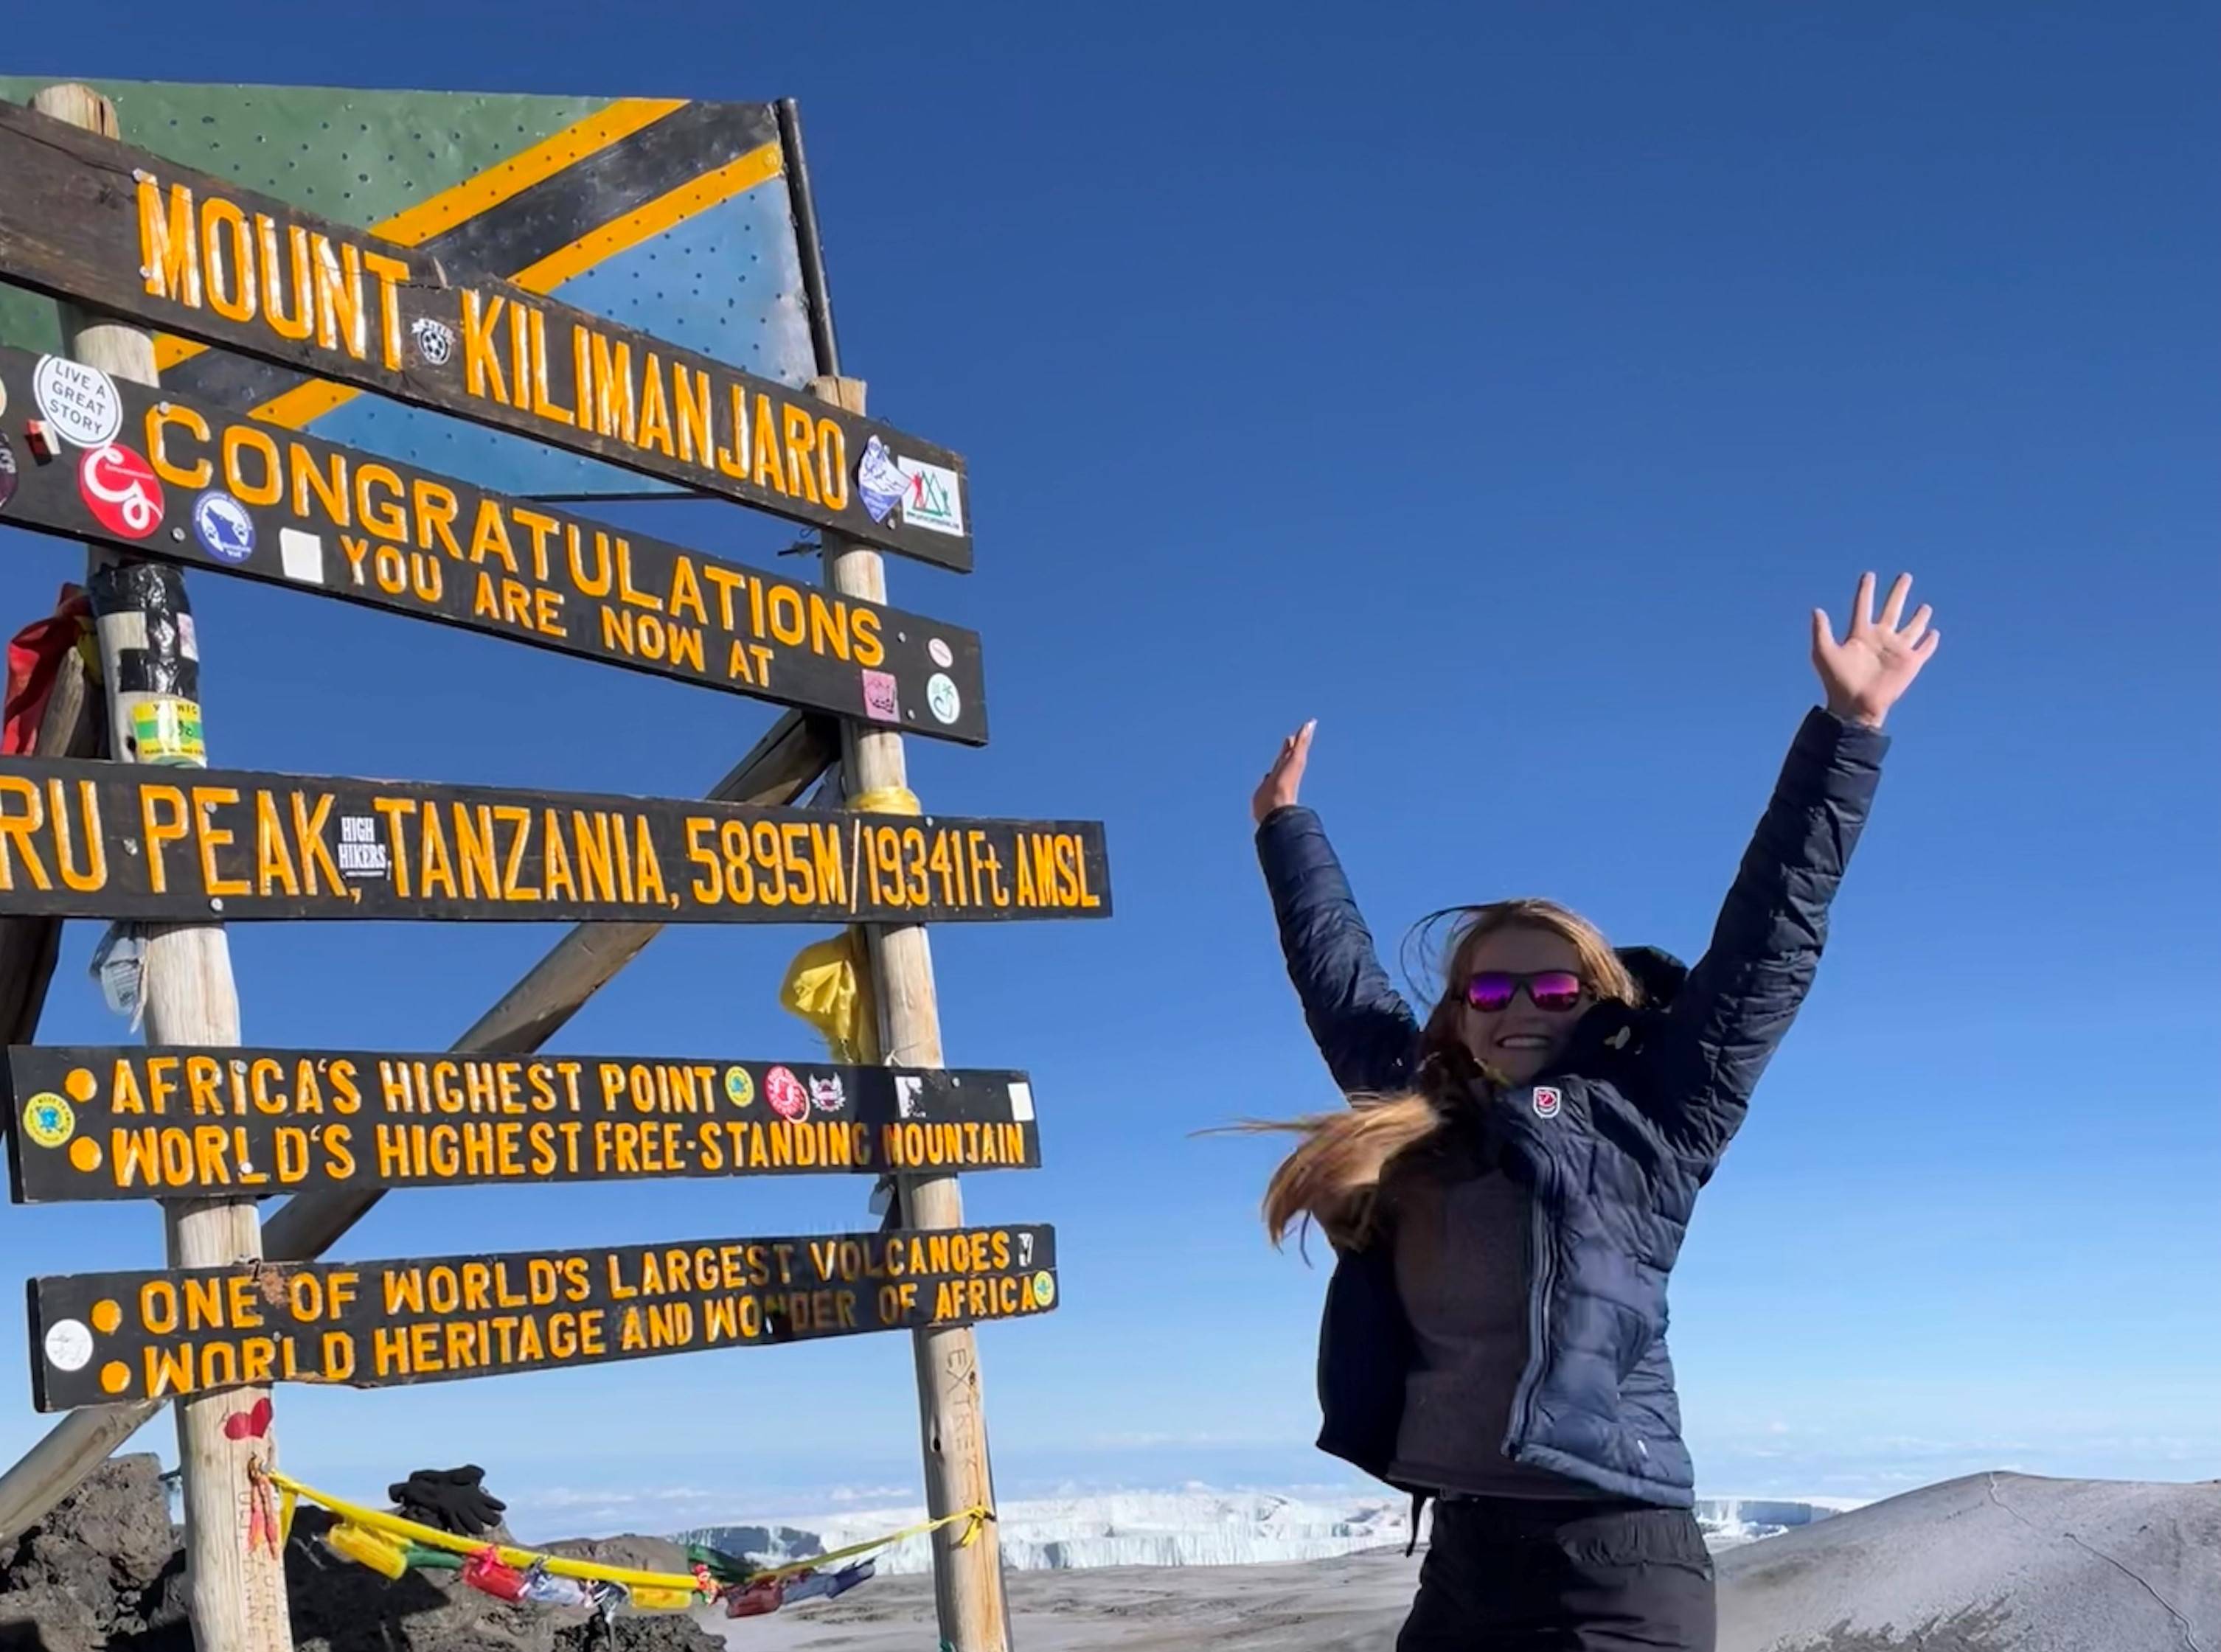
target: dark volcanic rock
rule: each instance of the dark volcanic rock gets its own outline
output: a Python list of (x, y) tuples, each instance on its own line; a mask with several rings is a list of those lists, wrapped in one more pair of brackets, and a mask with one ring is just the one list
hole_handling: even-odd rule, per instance
[(105, 1462), (45, 1518), (0, 1553), (0, 1647), (6, 1652), (88, 1652), (113, 1645), (155, 1652), (166, 1632), (185, 1625), (160, 1611), (166, 1574), (177, 1555), (178, 1535), (171, 1524), (157, 1457), (135, 1453)]
[[(455, 1573), (416, 1571), (395, 1580), (331, 1551), (319, 1539), (333, 1523), (328, 1514), (304, 1505), (297, 1511), (286, 1555), (287, 1587), (297, 1652), (460, 1652), (466, 1648), (491, 1649), (494, 1652), (554, 1652), (554, 1615), (540, 1608), (516, 1606), (468, 1587)], [(505, 1532), (497, 1532), (499, 1541), (511, 1541)]]
[[(46, 1519), (0, 1554), (0, 1652), (192, 1652), (179, 1533), (171, 1524), (156, 1457), (138, 1454), (106, 1463)], [(466, 1587), (454, 1572), (416, 1572), (394, 1580), (329, 1550), (320, 1540), (333, 1521), (328, 1513), (303, 1504), (297, 1512), (285, 1561), (294, 1638), (297, 1652), (603, 1652), (613, 1647), (610, 1630), (586, 1612), (510, 1605)], [(618, 1618), (612, 1652), (723, 1652), (723, 1644), (681, 1611)], [(686, 1571), (685, 1550), (661, 1539), (625, 1537), (550, 1545), (551, 1550), (610, 1564), (679, 1573)]]

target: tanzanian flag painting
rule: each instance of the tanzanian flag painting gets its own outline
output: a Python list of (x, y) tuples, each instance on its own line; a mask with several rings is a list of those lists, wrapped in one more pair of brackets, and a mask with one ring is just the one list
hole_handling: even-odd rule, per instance
[[(87, 78), (116, 106), (122, 140), (437, 256), (446, 257), (795, 387), (814, 376), (809, 318), (778, 124), (772, 105), (658, 98), (454, 93), (123, 81)], [(667, 484), (525, 439), (180, 339), (160, 337), (156, 352), (163, 385), (338, 442), (388, 453), (504, 493), (556, 498), (652, 496), (676, 491)], [(53, 301), (0, 284), (0, 341), (47, 352), (60, 346)], [(0, 98), (20, 104), (68, 75), (0, 76)]]

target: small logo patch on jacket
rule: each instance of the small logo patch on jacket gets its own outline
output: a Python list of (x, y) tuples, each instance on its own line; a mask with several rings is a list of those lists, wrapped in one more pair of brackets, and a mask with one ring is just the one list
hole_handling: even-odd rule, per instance
[(1546, 1119), (1556, 1117), (1561, 1107), (1561, 1094), (1558, 1088), (1548, 1087), (1537, 1087), (1533, 1090), (1532, 1099), (1534, 1110), (1537, 1116)]

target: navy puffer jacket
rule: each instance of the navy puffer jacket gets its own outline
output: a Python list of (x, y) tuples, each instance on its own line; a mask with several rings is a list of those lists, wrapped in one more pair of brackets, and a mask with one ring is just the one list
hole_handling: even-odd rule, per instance
[[(1702, 959), (1690, 970), (1649, 948), (1623, 952), (1651, 1001), (1639, 1010), (1601, 1004), (1582, 1016), (1560, 1071), (1509, 1091), (1475, 1084), (1465, 1099), (1498, 1165), (1532, 1190), (1533, 1225), (1529, 1245), (1530, 1350), (1501, 1449), (1507, 1457), (1658, 1506), (1692, 1506), (1694, 1484), (1667, 1344), (1667, 1285), (1696, 1199), (1744, 1118), (1751, 1093), (1811, 985), (1826, 935), (1829, 908), (1870, 809), (1887, 737), (1815, 708), (1800, 726)], [(1312, 1033), (1337, 1084), (1348, 1094), (1394, 1093), (1416, 1082), (1420, 1024), (1390, 983), (1316, 814), (1292, 807), (1267, 816), (1256, 839), (1291, 974)], [(1395, 1287), (1388, 1244), (1339, 1250), (1322, 1325), (1318, 1384), (1323, 1417), (1319, 1448), (1385, 1480), (1395, 1449), (1413, 1343)]]

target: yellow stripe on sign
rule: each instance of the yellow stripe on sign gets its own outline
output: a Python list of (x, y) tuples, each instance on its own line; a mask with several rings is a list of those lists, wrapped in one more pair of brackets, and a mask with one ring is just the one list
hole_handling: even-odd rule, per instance
[(345, 404), (362, 393), (355, 388), (323, 381), (310, 381), (278, 396), (250, 411), (249, 418), (298, 431), (312, 421)]
[(776, 141), (761, 146), (597, 228), (510, 277), (518, 287), (543, 295), (579, 274), (667, 230), (685, 219), (780, 175), (784, 168), (779, 145)]
[(485, 211), (685, 106), (681, 99), (623, 99), (479, 174), (371, 228), (374, 234), (412, 247)]
[[(411, 247), (485, 212), (560, 171), (604, 149), (685, 106), (683, 99), (623, 99), (397, 215), (369, 227), (369, 233)], [(166, 369), (203, 352), (209, 346), (163, 334), (154, 341), (157, 369)]]
[[(780, 175), (784, 167), (778, 143), (765, 145), (594, 230), (510, 277), (515, 284), (541, 295), (698, 213)], [(363, 394), (354, 388), (318, 381), (300, 385), (251, 410), (251, 418), (296, 430)]]

